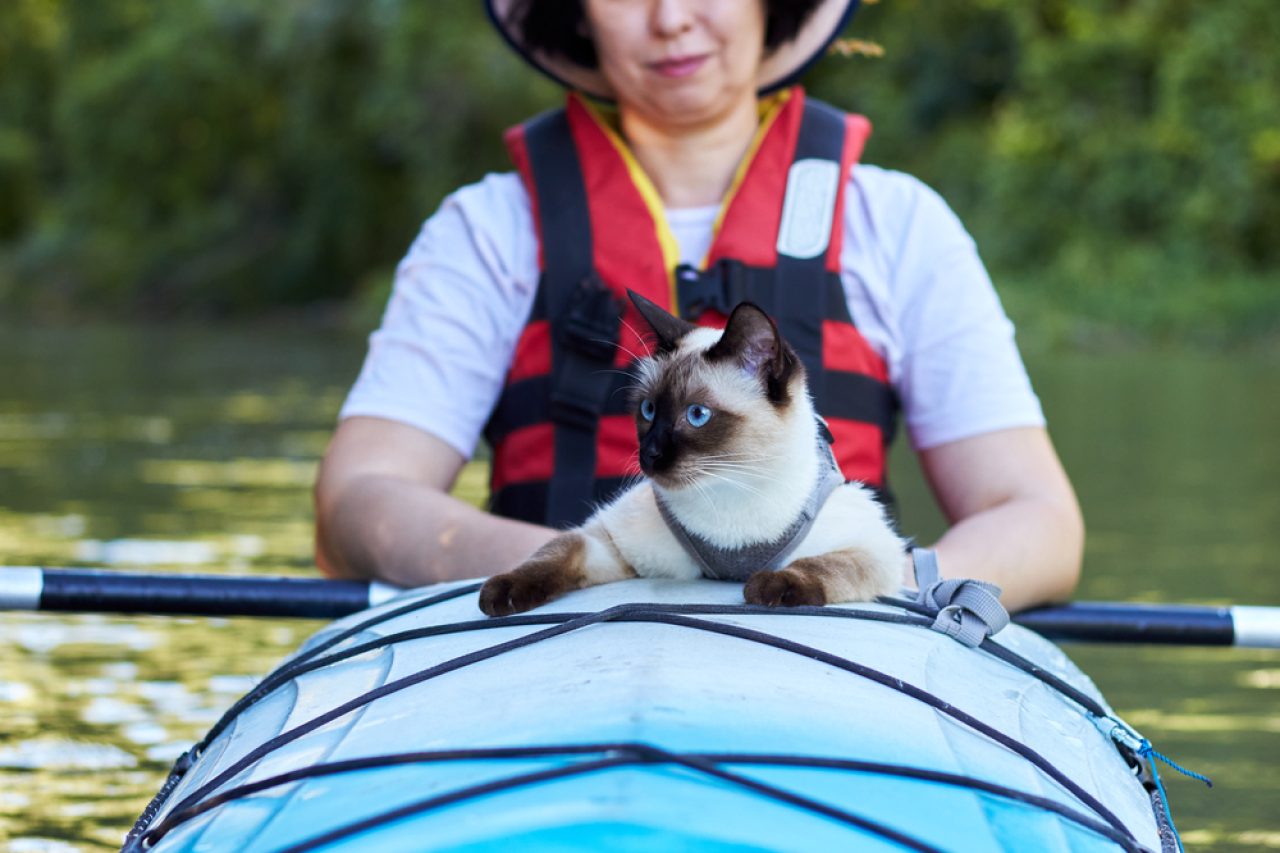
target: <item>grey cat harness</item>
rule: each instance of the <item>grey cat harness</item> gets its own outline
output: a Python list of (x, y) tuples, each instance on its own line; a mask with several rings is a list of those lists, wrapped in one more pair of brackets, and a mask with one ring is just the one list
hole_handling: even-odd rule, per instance
[(684, 548), (700, 567), (704, 576), (711, 579), (743, 582), (759, 570), (775, 570), (785, 566), (789, 557), (810, 531), (819, 512), (835, 489), (846, 482), (839, 468), (830, 446), (829, 434), (823, 422), (819, 421), (818, 447), (819, 471), (816, 482), (798, 516), (776, 539), (752, 543), (736, 548), (727, 548), (715, 545), (683, 526), (677, 519), (656, 489), (654, 493), (662, 518)]

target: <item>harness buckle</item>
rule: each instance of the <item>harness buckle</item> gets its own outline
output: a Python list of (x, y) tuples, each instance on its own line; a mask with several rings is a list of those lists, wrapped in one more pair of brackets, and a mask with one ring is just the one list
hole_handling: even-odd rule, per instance
[(722, 259), (704, 271), (687, 264), (676, 266), (675, 273), (679, 315), (686, 320), (696, 320), (701, 314), (710, 309), (728, 316), (736, 306), (747, 298), (746, 266), (738, 259)]
[(604, 284), (593, 270), (575, 289), (569, 300), (560, 324), (559, 343), (564, 347), (592, 360), (612, 362), (617, 348), (624, 306)]

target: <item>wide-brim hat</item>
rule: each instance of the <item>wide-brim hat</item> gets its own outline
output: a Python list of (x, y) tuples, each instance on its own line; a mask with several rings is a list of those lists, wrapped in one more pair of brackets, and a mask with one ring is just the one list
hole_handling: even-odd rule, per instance
[[(764, 94), (792, 83), (820, 58), (852, 17), (859, 4), (859, 0), (821, 0), (794, 38), (779, 45), (763, 58), (758, 75), (758, 93)], [(525, 44), (521, 34), (510, 22), (512, 9), (520, 0), (485, 0), (486, 10), (495, 27), (515, 51), (534, 67), (562, 85), (600, 99), (612, 100), (614, 95), (611, 87), (600, 70), (581, 65), (563, 56), (536, 50)]]

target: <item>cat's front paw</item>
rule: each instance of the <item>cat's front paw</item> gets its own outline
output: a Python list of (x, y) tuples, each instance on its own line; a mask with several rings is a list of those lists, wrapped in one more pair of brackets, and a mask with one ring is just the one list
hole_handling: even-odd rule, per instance
[(564, 594), (588, 584), (586, 569), (587, 540), (581, 532), (569, 531), (547, 542), (524, 563), (512, 571), (493, 576), (483, 584), (479, 597), (479, 608), (489, 616), (505, 616), (530, 610)]
[(527, 611), (540, 606), (558, 595), (560, 590), (548, 582), (546, 574), (520, 569), (490, 577), (481, 587), (478, 604), (481, 610), (487, 615), (493, 617), (510, 615)]
[(582, 585), (582, 574), (563, 564), (557, 552), (548, 558), (538, 554), (523, 565), (484, 581), (484, 587), (480, 587), (480, 609), (490, 616), (508, 616), (538, 607)]
[(823, 605), (828, 603), (822, 581), (811, 574), (789, 569), (758, 571), (749, 578), (744, 587), (744, 598), (747, 603), (775, 607), (791, 607), (805, 605)]

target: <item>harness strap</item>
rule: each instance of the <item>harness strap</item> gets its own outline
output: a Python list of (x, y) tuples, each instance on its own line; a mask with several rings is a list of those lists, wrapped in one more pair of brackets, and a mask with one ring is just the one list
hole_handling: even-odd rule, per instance
[(922, 590), (930, 586), (940, 579), (940, 572), (936, 554), (933, 550), (919, 547), (911, 549), (917, 590)]
[(655, 499), (664, 522), (684, 548), (700, 567), (704, 578), (744, 582), (758, 570), (778, 570), (786, 566), (789, 558), (811, 530), (818, 514), (832, 493), (845, 482), (831, 449), (825, 425), (819, 420), (817, 448), (821, 465), (817, 480), (798, 516), (779, 537), (773, 540), (753, 543), (734, 548), (718, 546), (686, 528), (674, 515), (660, 493), (655, 489)]
[(614, 380), (611, 370), (619, 338), (623, 305), (607, 288), (593, 269), (592, 232), (584, 180), (565, 110), (558, 110), (540, 116), (526, 127), (526, 139), (537, 195), (543, 263), (541, 287), (552, 337), (552, 382), (550, 414), (553, 425), (553, 446), (556, 474), (549, 482), (545, 523), (556, 528), (570, 526), (589, 516), (594, 493), (598, 425)]
[(970, 579), (941, 579), (935, 551), (916, 547), (912, 552), (919, 595), (917, 601), (936, 615), (932, 629), (947, 634), (968, 647), (977, 647), (985, 639), (1003, 629), (1011, 621), (1008, 612), (999, 601), (1000, 587), (992, 583)]

